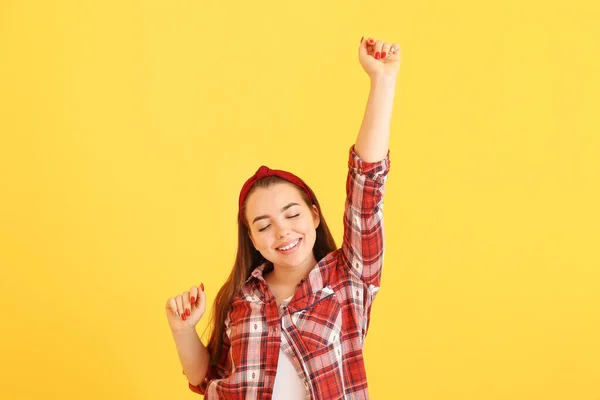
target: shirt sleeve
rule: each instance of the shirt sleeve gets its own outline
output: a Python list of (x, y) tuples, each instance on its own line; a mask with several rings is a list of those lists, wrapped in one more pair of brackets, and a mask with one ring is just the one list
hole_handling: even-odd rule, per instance
[(208, 386), (211, 381), (217, 379), (222, 379), (227, 375), (229, 368), (228, 359), (229, 361), (229, 350), (231, 345), (228, 337), (226, 333), (224, 332), (220, 358), (217, 364), (213, 365), (209, 365), (206, 377), (201, 384), (195, 386), (188, 382), (188, 386), (190, 390), (196, 393), (203, 395), (205, 394)]
[(351, 273), (356, 275), (368, 285), (380, 286), (384, 249), (383, 200), (385, 189), (385, 184), (390, 167), (389, 151), (384, 159), (374, 162), (367, 162), (359, 158), (353, 144), (349, 153), (348, 172), (346, 184), (346, 201), (343, 221), (344, 227), (344, 233), (341, 253), (345, 264), (349, 268)]

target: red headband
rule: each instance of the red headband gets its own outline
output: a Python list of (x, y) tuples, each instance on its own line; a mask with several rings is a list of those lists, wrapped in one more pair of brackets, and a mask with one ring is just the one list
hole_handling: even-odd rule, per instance
[(313, 202), (309, 187), (299, 178), (292, 173), (280, 170), (273, 170), (263, 165), (256, 172), (253, 176), (246, 181), (241, 190), (239, 198), (239, 216), (245, 225), (245, 220), (241, 214), (242, 205), (243, 205), (249, 192), (252, 187), (258, 180), (271, 176), (276, 176), (281, 178), (300, 187), (307, 195), (311, 203)]

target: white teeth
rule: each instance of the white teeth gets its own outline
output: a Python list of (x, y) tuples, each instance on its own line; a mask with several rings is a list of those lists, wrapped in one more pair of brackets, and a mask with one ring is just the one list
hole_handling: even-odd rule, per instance
[(280, 250), (288, 250), (296, 246), (299, 242), (299, 240), (297, 240), (297, 241), (285, 247), (279, 248), (277, 249)]

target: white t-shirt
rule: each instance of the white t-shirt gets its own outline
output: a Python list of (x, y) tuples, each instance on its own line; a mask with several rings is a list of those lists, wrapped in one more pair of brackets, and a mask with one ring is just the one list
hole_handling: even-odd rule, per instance
[(280, 348), (278, 364), (275, 379), (272, 400), (304, 400), (306, 397), (306, 389), (296, 370), (288, 356)]

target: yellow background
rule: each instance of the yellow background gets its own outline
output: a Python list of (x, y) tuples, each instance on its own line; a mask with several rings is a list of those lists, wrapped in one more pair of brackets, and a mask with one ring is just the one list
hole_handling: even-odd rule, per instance
[[(600, 181), (598, 11), (584, 1), (409, 1), (265, 1), (261, 2), (153, 1), (4, 1), (0, 2), (0, 283), (2, 307), (0, 393), (1, 399), (198, 399), (187, 387), (164, 313), (166, 299), (204, 281), (210, 302), (232, 267), (235, 248), (237, 195), (242, 183), (262, 164), (298, 173), (316, 191), (336, 239), (340, 244), (347, 155), (360, 126), (369, 86), (357, 59), (357, 46), (362, 35), (400, 43), (403, 57), (392, 124), (391, 158), (385, 208), (387, 249), (382, 287), (374, 307), (365, 353), (372, 399), (600, 400)], [(197, 327), (204, 332), (206, 316)]]

